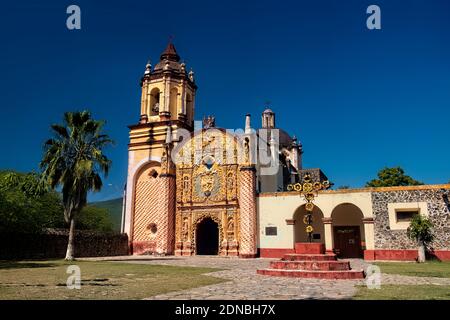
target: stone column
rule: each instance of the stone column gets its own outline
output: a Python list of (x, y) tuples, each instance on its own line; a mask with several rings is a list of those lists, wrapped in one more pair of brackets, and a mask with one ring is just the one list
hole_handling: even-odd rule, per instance
[(164, 77), (164, 86), (163, 99), (162, 103), (160, 98), (160, 108), (159, 113), (161, 120), (169, 120), (171, 115), (170, 114), (170, 109), (169, 105), (170, 101), (170, 78), (166, 77)]
[(239, 251), (239, 256), (245, 258), (254, 258), (257, 254), (257, 227), (256, 204), (256, 170), (253, 164), (240, 167), (240, 181), (239, 192), (240, 214), (240, 228)]
[(322, 218), (322, 219), (324, 226), (324, 233), (325, 247), (326, 253), (332, 253), (333, 251), (333, 237), (332, 222), (332, 218)]
[(159, 177), (161, 185), (160, 186), (160, 195), (159, 199), (160, 213), (159, 224), (157, 227), (157, 245), (156, 252), (162, 254), (173, 254), (175, 245), (175, 187), (176, 183), (174, 174), (170, 173), (162, 173)]

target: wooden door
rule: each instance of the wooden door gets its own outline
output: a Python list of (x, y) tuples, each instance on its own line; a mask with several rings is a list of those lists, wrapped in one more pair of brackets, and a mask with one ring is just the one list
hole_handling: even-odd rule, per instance
[(358, 258), (362, 257), (362, 252), (361, 241), (360, 230), (359, 226), (335, 226), (334, 229), (334, 248), (339, 258)]

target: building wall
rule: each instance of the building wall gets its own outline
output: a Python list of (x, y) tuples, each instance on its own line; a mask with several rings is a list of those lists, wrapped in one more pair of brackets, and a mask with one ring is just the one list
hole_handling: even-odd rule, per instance
[[(450, 192), (450, 185), (429, 185), (421, 186), (335, 190), (321, 191), (313, 202), (322, 211), (324, 219), (324, 234), (322, 239), (314, 242), (325, 242), (328, 251), (333, 250), (333, 227), (341, 225), (359, 225), (365, 258), (369, 260), (414, 260), (418, 254), (415, 244), (407, 238), (406, 227), (399, 230), (392, 230), (389, 215), (389, 208), (393, 206), (400, 208), (407, 208), (425, 206), (421, 213), (428, 216), (435, 226), (434, 230), (436, 239), (432, 247), (437, 258), (444, 260), (450, 260), (450, 206), (449, 202)], [(262, 193), (257, 198), (257, 202), (259, 225), (259, 246), (262, 257), (278, 257), (285, 253), (293, 251), (294, 241), (294, 214), (298, 208), (305, 204), (304, 198), (294, 192), (281, 192), (277, 193)], [(266, 227), (277, 227), (277, 235), (265, 235)]]
[(374, 255), (384, 259), (409, 260), (416, 258), (416, 244), (407, 238), (406, 231), (407, 226), (393, 228), (393, 221), (389, 217), (389, 207), (400, 207), (402, 206), (410, 208), (414, 207), (421, 208), (420, 213), (427, 216), (430, 219), (434, 226), (435, 239), (430, 249), (434, 250), (437, 257), (444, 259), (450, 258), (450, 206), (449, 202), (450, 188), (447, 186), (422, 186), (408, 189), (380, 190), (372, 193), (372, 200), (374, 212), (375, 244), (375, 250)]
[[(259, 223), (259, 245), (261, 256), (278, 256), (293, 249), (294, 243), (294, 234), (295, 224), (292, 224), (296, 210), (306, 203), (303, 197), (293, 192), (280, 192), (278, 193), (262, 193), (257, 198), (257, 203)], [(350, 203), (356, 206), (362, 213), (364, 218), (372, 218), (372, 204), (370, 191), (364, 190), (347, 190), (343, 191), (321, 191), (313, 203), (320, 209), (323, 214), (324, 219), (332, 218), (333, 210), (341, 204)], [(324, 225), (324, 233), (317, 242), (325, 242), (327, 250), (332, 250), (333, 246), (333, 238), (331, 225)], [(373, 234), (370, 227), (365, 228), (365, 242), (367, 248), (373, 249)], [(266, 227), (277, 227), (277, 236), (265, 234)]]

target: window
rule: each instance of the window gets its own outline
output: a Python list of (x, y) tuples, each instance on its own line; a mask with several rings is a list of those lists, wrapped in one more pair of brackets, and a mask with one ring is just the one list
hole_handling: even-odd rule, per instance
[(388, 203), (389, 226), (390, 230), (406, 230), (409, 226), (411, 220), (414, 214), (420, 214), (425, 217), (428, 217), (428, 213), (427, 202), (405, 202), (403, 203)]
[(412, 219), (414, 215), (419, 214), (419, 210), (411, 210), (405, 211), (401, 210), (397, 210), (396, 212), (396, 216), (397, 222), (410, 222)]

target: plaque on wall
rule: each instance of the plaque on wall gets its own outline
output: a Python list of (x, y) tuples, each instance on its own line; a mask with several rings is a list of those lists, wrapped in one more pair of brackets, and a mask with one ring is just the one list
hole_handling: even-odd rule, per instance
[(276, 236), (277, 234), (277, 227), (267, 227), (266, 226), (265, 231), (266, 236)]

